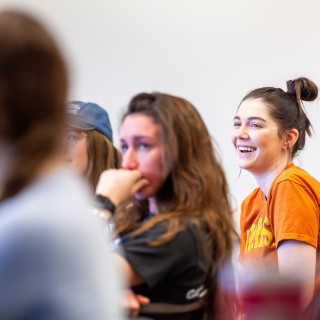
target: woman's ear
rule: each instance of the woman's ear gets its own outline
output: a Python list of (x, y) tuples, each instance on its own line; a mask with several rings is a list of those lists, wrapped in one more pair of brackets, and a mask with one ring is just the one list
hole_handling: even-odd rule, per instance
[(285, 147), (286, 151), (287, 149), (289, 150), (294, 146), (298, 139), (299, 135), (299, 133), (297, 129), (291, 129), (287, 131), (285, 141)]

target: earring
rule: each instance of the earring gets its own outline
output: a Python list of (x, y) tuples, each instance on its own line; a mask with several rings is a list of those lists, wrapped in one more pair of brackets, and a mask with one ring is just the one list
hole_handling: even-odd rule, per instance
[(285, 147), (285, 151), (290, 150), (290, 146), (288, 141)]

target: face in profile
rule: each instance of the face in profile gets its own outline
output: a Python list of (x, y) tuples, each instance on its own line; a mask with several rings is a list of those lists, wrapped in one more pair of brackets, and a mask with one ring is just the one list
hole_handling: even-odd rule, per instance
[(280, 138), (278, 125), (271, 117), (268, 112), (268, 107), (262, 99), (247, 99), (242, 102), (234, 119), (232, 135), (232, 141), (236, 151), (240, 168), (245, 169), (254, 174), (263, 174), (269, 171), (273, 171), (284, 159), (287, 160), (286, 156), (286, 152), (284, 148), (285, 143), (284, 139)]
[(135, 197), (139, 199), (146, 199), (154, 197), (162, 185), (167, 175), (164, 164), (165, 149), (160, 125), (154, 122), (154, 121), (151, 117), (140, 114), (132, 114), (127, 116), (123, 122), (120, 135), (121, 147), (123, 153), (122, 166), (124, 169), (133, 170), (135, 169), (141, 171), (144, 177), (151, 183), (136, 193)]
[(65, 132), (64, 139), (66, 150), (64, 159), (72, 166), (81, 174), (85, 174), (88, 166), (87, 138), (87, 136), (85, 132), (80, 131), (70, 128)]

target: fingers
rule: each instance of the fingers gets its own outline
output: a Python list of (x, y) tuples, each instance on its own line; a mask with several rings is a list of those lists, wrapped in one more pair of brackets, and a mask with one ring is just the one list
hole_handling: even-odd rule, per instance
[(135, 179), (136, 181), (142, 178), (143, 176), (141, 171), (135, 170), (120, 169), (120, 170), (128, 175), (131, 175), (134, 181)]
[(148, 180), (144, 178), (142, 172), (136, 170), (116, 169), (104, 170), (101, 175), (96, 189), (96, 193), (109, 197), (114, 204), (117, 205), (128, 198), (132, 197), (135, 193), (141, 189), (149, 184)]
[(145, 187), (150, 184), (149, 180), (148, 180), (144, 178), (142, 178), (142, 179), (136, 182), (135, 184), (132, 188), (132, 192), (133, 194), (137, 192), (144, 187)]
[(134, 318), (138, 316), (140, 308), (140, 304), (138, 299), (136, 295), (134, 294), (132, 290), (126, 290), (125, 297), (123, 302), (128, 314), (130, 318)]
[(136, 295), (136, 298), (140, 305), (145, 305), (150, 303), (150, 299), (147, 297), (140, 295)]

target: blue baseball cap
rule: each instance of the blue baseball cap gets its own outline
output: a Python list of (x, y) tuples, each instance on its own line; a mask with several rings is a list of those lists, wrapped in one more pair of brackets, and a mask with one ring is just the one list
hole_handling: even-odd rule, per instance
[(67, 112), (67, 118), (66, 120), (69, 125), (79, 129), (86, 130), (91, 130), (95, 129), (104, 135), (113, 143), (113, 134), (112, 130), (111, 125), (107, 111), (96, 104), (91, 102), (71, 101), (67, 103), (66, 114)]

